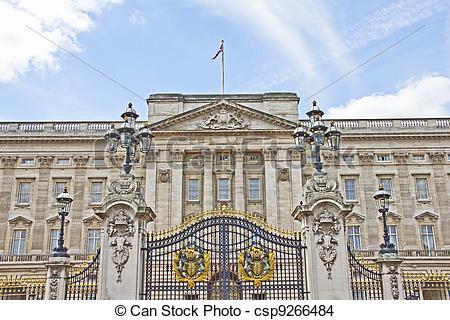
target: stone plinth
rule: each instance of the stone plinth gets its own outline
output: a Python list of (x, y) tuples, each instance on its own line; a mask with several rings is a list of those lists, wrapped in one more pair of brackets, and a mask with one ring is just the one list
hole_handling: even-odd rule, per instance
[(404, 294), (402, 277), (399, 273), (399, 267), (402, 261), (397, 254), (381, 254), (377, 260), (377, 264), (381, 267), (379, 268), (382, 275), (383, 296), (383, 300), (405, 300)]
[(66, 291), (66, 278), (68, 275), (68, 270), (70, 266), (70, 258), (62, 257), (50, 257), (48, 263), (46, 263), (47, 271), (47, 278), (45, 292), (45, 300), (64, 300)]
[(99, 299), (138, 299), (141, 288), (143, 272), (142, 268), (144, 256), (141, 249), (146, 246), (147, 232), (147, 223), (154, 221), (155, 215), (151, 208), (147, 207), (145, 203), (143, 190), (133, 176), (124, 176), (119, 180), (111, 182), (108, 193), (102, 206), (94, 208), (94, 212), (102, 219), (102, 232), (99, 280)]
[(303, 189), (302, 202), (293, 210), (292, 217), (301, 223), (303, 243), (308, 247), (306, 256), (308, 281), (312, 299), (324, 299), (328, 300), (343, 299), (350, 299), (350, 294), (348, 268), (348, 256), (344, 231), (344, 220), (346, 216), (352, 209), (351, 205), (345, 204), (339, 191), (337, 180), (328, 178), (325, 173), (315, 173), (312, 179), (308, 180)]

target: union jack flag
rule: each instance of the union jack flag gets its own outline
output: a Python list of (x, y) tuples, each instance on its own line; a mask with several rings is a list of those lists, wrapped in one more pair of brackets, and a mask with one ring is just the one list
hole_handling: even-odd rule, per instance
[(220, 46), (218, 51), (217, 52), (211, 60), (212, 60), (216, 59), (219, 55), (221, 52), (223, 55), (224, 47), (224, 41), (222, 40), (221, 46)]

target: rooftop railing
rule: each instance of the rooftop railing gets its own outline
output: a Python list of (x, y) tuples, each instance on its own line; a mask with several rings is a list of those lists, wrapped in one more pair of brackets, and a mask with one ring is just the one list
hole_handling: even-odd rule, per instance
[[(60, 122), (0, 122), (0, 134), (7, 133), (11, 134), (24, 132), (25, 133), (79, 133), (104, 134), (111, 126), (111, 121), (98, 121), (92, 122), (78, 121), (66, 122), (62, 121)], [(337, 127), (344, 131), (361, 130), (375, 130), (380, 129), (385, 131), (390, 130), (403, 129), (407, 130), (414, 129), (450, 129), (450, 118), (423, 118), (421, 119), (339, 119), (334, 121)], [(300, 123), (305, 126), (309, 125), (309, 121), (301, 119)], [(141, 127), (146, 124), (146, 121), (139, 121), (137, 127)], [(121, 125), (121, 122), (113, 122), (117, 127)], [(331, 120), (325, 120), (325, 124), (329, 125)]]

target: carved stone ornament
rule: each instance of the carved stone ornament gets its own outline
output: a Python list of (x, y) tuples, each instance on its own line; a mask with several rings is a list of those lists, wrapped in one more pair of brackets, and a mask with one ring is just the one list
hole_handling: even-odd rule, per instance
[(394, 153), (394, 157), (398, 163), (406, 163), (408, 161), (409, 157), (409, 153)]
[(303, 200), (304, 204), (310, 204), (322, 198), (331, 199), (341, 204), (344, 204), (343, 198), (341, 194), (338, 189), (338, 183), (336, 179), (330, 178), (324, 173), (315, 173), (312, 178), (308, 180), (305, 184), (303, 188)]
[(337, 161), (339, 157), (340, 156), (336, 153), (325, 153), (324, 152), (323, 157), (325, 161), (325, 162), (329, 163), (333, 163)]
[(192, 243), (188, 243), (185, 247), (175, 253), (173, 259), (173, 269), (177, 280), (183, 282), (187, 282), (189, 288), (193, 288), (195, 286), (195, 282), (208, 281), (208, 274), (210, 267), (210, 255), (206, 253), (199, 247)]
[(290, 176), (289, 173), (289, 169), (287, 168), (282, 168), (278, 170), (278, 180), (281, 181), (289, 181)]
[(1, 157), (1, 163), (6, 169), (6, 167), (10, 167), (10, 168), (14, 167), (17, 161), (17, 157), (11, 156), (4, 156), (6, 157)]
[(210, 112), (209, 116), (205, 118), (199, 123), (197, 124), (199, 128), (208, 129), (223, 130), (244, 129), (250, 127), (251, 123), (246, 121), (239, 112), (235, 112), (231, 113), (224, 108), (222, 108), (218, 111), (214, 112)]
[(398, 300), (399, 298), (399, 291), (398, 280), (397, 271), (395, 266), (390, 266), (389, 269), (390, 278), (391, 292), (392, 296), (394, 300)]
[(47, 168), (51, 166), (53, 157), (49, 156), (50, 157), (45, 156), (41, 156), (37, 158), (38, 162), (40, 167)]
[(166, 183), (170, 181), (171, 175), (171, 170), (169, 169), (162, 169), (158, 171), (158, 181), (162, 183)]
[(360, 153), (358, 154), (360, 162), (366, 164), (372, 163), (374, 158), (374, 154), (372, 153)]
[(130, 251), (132, 248), (132, 244), (130, 238), (134, 236), (135, 230), (133, 220), (123, 211), (121, 211), (115, 215), (108, 224), (107, 233), (110, 237), (110, 241), (109, 244), (112, 251), (112, 260), (115, 265), (118, 275), (117, 282), (122, 282), (121, 274), (122, 276), (122, 271), (129, 258)]
[(244, 281), (252, 281), (255, 287), (260, 287), (262, 281), (269, 281), (273, 278), (276, 266), (275, 261), (275, 254), (257, 243), (254, 243), (252, 246), (240, 254), (238, 264), (238, 269), (240, 277)]
[(50, 272), (49, 290), (50, 292), (49, 297), (50, 295), (50, 300), (57, 300), (58, 295), (59, 279), (60, 271), (57, 269), (52, 269)]
[(433, 163), (444, 163), (445, 161), (445, 154), (442, 152), (431, 152), (429, 153), (430, 159), (431, 159)]
[(74, 163), (77, 167), (84, 167), (86, 166), (88, 161), (89, 161), (89, 157), (88, 156), (84, 156), (80, 155), (79, 156), (75, 156), (73, 159)]
[(317, 236), (316, 245), (318, 248), (318, 253), (320, 258), (323, 262), (326, 269), (328, 273), (328, 278), (331, 279), (331, 273), (332, 267), (336, 259), (337, 255), (338, 242), (337, 237), (340, 231), (341, 227), (339, 222), (336, 216), (327, 209), (323, 208), (315, 219), (313, 225), (312, 229), (313, 233)]

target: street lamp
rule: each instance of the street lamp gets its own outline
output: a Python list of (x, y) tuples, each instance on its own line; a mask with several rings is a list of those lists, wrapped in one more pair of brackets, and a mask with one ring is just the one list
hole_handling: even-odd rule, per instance
[(304, 151), (306, 144), (310, 144), (314, 158), (314, 166), (317, 172), (321, 172), (323, 165), (321, 161), (320, 152), (321, 146), (323, 146), (326, 140), (330, 150), (334, 151), (339, 150), (341, 132), (338, 130), (332, 121), (330, 128), (324, 125), (322, 118), (324, 113), (317, 105), (316, 101), (313, 101), (311, 110), (306, 113), (309, 118), (308, 126), (302, 125), (300, 120), (292, 135), (296, 146), (299, 150)]
[(154, 136), (148, 127), (145, 126), (139, 130), (137, 129), (136, 120), (139, 116), (133, 108), (131, 101), (124, 112), (121, 116), (124, 122), (122, 124), (117, 130), (112, 123), (110, 130), (104, 135), (107, 143), (107, 150), (111, 155), (117, 152), (119, 145), (126, 150), (126, 156), (124, 166), (124, 171), (127, 175), (131, 172), (132, 166), (132, 161), (135, 157), (137, 146), (139, 143), (140, 151), (145, 154), (149, 152), (151, 145), (151, 141)]
[(57, 196), (56, 200), (60, 206), (60, 209), (58, 213), (60, 217), (61, 221), (60, 232), (58, 242), (58, 247), (54, 248), (52, 256), (55, 257), (70, 257), (67, 251), (68, 251), (67, 247), (64, 247), (64, 228), (65, 218), (69, 215), (71, 203), (73, 202), (73, 198), (68, 192), (66, 186), (63, 192)]
[(384, 190), (383, 186), (380, 184), (378, 192), (373, 196), (378, 206), (378, 211), (382, 214), (384, 234), (383, 235), (384, 242), (380, 246), (380, 254), (389, 253), (397, 253), (397, 251), (394, 244), (390, 243), (389, 239), (388, 228), (386, 218), (386, 214), (389, 210), (389, 202), (390, 194)]

